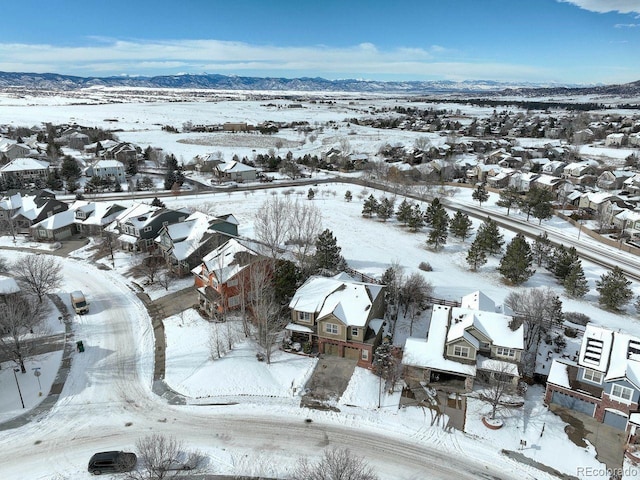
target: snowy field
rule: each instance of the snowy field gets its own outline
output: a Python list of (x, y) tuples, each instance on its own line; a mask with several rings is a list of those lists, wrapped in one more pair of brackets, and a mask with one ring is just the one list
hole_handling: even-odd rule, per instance
[[(525, 456), (574, 476), (578, 466), (589, 466), (602, 473), (606, 467), (595, 459), (594, 447), (578, 448), (566, 438), (564, 422), (541, 406), (543, 390), (537, 387), (528, 390), (526, 415), (505, 416), (505, 426), (498, 435), (482, 426), (479, 415), (488, 407), (472, 398), (469, 402), (465, 432), (445, 430), (446, 418), (433, 424), (430, 412), (415, 408), (398, 409), (399, 393), (384, 396), (378, 409), (378, 379), (367, 370), (357, 369), (344, 395), (337, 401), (341, 412), (301, 412), (298, 406), (301, 392), (314, 367), (316, 359), (278, 352), (270, 365), (255, 360), (255, 346), (230, 326), (205, 322), (192, 310), (165, 320), (167, 342), (166, 383), (189, 399), (188, 410), (201, 403), (236, 402), (229, 412), (298, 415), (310, 415), (319, 420), (374, 432), (382, 430), (446, 451), (499, 464), (520, 479), (523, 471), (532, 479), (541, 473), (500, 456), (500, 449), (517, 450), (523, 438), (536, 447), (522, 451)], [(472, 238), (463, 243), (450, 238), (442, 251), (435, 253), (426, 249), (424, 232), (411, 234), (392, 220), (385, 222), (361, 217), (362, 199), (372, 193), (379, 198), (383, 193), (351, 187), (354, 198), (350, 203), (343, 199), (348, 186), (340, 184), (318, 185), (313, 203), (323, 212), (323, 226), (332, 230), (350, 267), (378, 278), (392, 262), (398, 261), (406, 273), (420, 272), (435, 286), (435, 296), (456, 300), (476, 290), (481, 290), (499, 305), (513, 289), (504, 285), (495, 269), (499, 259), (493, 258), (477, 272), (470, 272), (464, 258)], [(177, 126), (188, 120), (198, 124), (234, 121), (294, 120), (308, 116), (317, 121), (336, 121), (355, 116), (354, 106), (345, 101), (338, 108), (301, 111), (263, 106), (264, 102), (237, 102), (157, 104), (85, 105), (16, 105), (4, 98), (0, 103), (5, 114), (16, 125), (29, 125), (41, 122), (70, 122), (113, 129), (104, 119), (117, 118), (121, 139), (160, 147), (186, 161), (197, 154), (221, 150), (228, 159), (233, 153), (244, 154), (238, 146), (195, 143), (203, 134), (166, 134), (158, 126), (169, 123)], [(52, 384), (62, 357), (57, 353), (32, 358), (26, 375), (17, 375), (26, 406), (22, 410), (11, 365), (5, 363), (0, 371), (0, 421), (13, 418), (37, 404)], [(117, 282), (125, 303), (135, 303), (133, 279), (126, 276), (129, 268), (140, 260), (137, 255), (118, 252), (108, 275), (96, 269), (90, 260), (91, 245), (71, 255), (69, 271), (84, 278), (74, 277), (60, 288), (60, 297), (67, 303), (67, 292), (80, 283), (93, 282), (87, 289), (110, 291)], [(283, 191), (257, 191), (165, 198), (167, 206), (204, 210), (212, 214), (233, 213), (240, 223), (240, 234), (252, 237), (255, 211), (274, 194), (284, 195)], [(552, 276), (541, 268), (523, 287), (550, 286), (561, 295), (564, 311), (582, 312), (598, 324), (640, 335), (640, 325), (631, 306), (621, 316), (598, 309), (595, 282), (605, 271), (599, 267), (582, 262), (591, 290), (582, 301), (566, 298)], [(339, 132), (327, 132), (312, 144), (294, 132), (282, 133), (282, 138), (299, 145), (294, 153), (319, 152), (354, 128), (357, 133), (348, 138), (357, 151), (375, 152), (382, 142), (412, 144), (417, 135), (411, 132), (371, 132), (342, 125)], [(105, 314), (97, 310), (73, 325), (76, 332), (89, 340)], [(577, 239), (578, 230), (556, 218), (544, 223), (548, 229)], [(59, 471), (60, 478), (88, 478), (85, 473), (76, 473), (74, 460), (68, 460)], [(73, 386), (87, 381), (76, 364), (69, 375)], [(458, 189), (454, 201), (472, 203), (470, 190)], [(143, 287), (152, 299), (168, 293), (160, 287)], [(428, 322), (425, 314), (413, 335), (425, 337)], [(305, 200), (308, 187), (295, 188), (289, 198)], [(56, 313), (47, 321), (52, 333), (62, 329)], [(151, 357), (142, 351), (143, 372), (152, 372)], [(34, 479), (52, 478), (42, 469), (34, 468)], [(190, 280), (172, 283), (169, 292), (186, 287)], [(140, 344), (149, 348), (149, 328), (142, 326), (144, 337)], [(401, 345), (409, 332), (402, 329), (393, 341)], [(423, 261), (432, 265), (432, 272), (421, 272), (417, 267)], [(495, 195), (486, 205), (487, 210), (505, 211), (495, 206)], [(0, 246), (22, 246), (3, 236)], [(40, 387), (31, 369), (41, 368)], [(228, 460), (228, 453), (211, 450), (211, 454)], [(18, 254), (4, 250), (0, 254), (11, 260)], [(7, 467), (8, 477), (18, 479), (14, 470)], [(632, 284), (634, 295), (640, 295), (640, 285)], [(261, 152), (256, 148), (247, 147), (246, 154)], [(410, 478), (407, 473), (384, 478)], [(234, 472), (223, 466), (217, 467), (219, 472)], [(504, 231), (506, 243), (514, 234)], [(111, 258), (100, 261), (111, 268)], [(443, 137), (433, 136), (434, 144)], [(606, 474), (590, 478), (609, 478)]]

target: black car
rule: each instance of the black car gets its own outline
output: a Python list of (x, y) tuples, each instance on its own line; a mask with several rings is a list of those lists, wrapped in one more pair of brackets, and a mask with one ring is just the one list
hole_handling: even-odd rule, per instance
[(94, 454), (91, 458), (88, 465), (88, 471), (95, 475), (99, 475), (103, 473), (124, 472), (130, 471), (134, 469), (137, 463), (137, 457), (134, 453), (119, 451), (108, 451)]

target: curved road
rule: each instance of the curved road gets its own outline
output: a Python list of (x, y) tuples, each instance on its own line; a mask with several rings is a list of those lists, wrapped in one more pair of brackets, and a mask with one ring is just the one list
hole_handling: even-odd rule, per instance
[[(55, 406), (40, 418), (22, 427), (3, 432), (0, 441), (0, 472), (3, 479), (69, 479), (92, 478), (86, 470), (87, 461), (93, 452), (117, 448), (132, 449), (137, 439), (150, 433), (170, 434), (210, 455), (210, 473), (234, 473), (280, 475), (301, 455), (317, 458), (325, 446), (347, 447), (370, 463), (382, 479), (511, 479), (541, 479), (547, 474), (506, 458), (486, 447), (463, 436), (448, 434), (438, 428), (429, 428), (428, 418), (425, 425), (400, 425), (392, 430), (368, 419), (365, 411), (362, 417), (325, 412), (246, 405), (203, 407), (169, 405), (151, 392), (154, 350), (151, 322), (144, 306), (116, 273), (98, 270), (86, 263), (69, 260), (64, 263), (67, 290), (82, 289), (91, 300), (91, 313), (74, 319), (75, 337), (85, 341), (86, 353), (74, 355), (70, 374)], [(314, 418), (312, 424), (305, 421), (307, 416)]]

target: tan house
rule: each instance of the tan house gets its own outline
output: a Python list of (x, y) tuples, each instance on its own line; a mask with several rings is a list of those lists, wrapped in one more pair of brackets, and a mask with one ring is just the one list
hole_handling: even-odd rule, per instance
[(375, 350), (381, 341), (385, 306), (383, 285), (356, 281), (344, 273), (331, 277), (312, 276), (297, 290), (289, 305), (291, 312), (291, 323), (285, 328), (294, 342), (309, 342), (313, 349), (321, 353), (354, 359), (358, 361), (358, 365), (366, 368), (371, 367)]
[(524, 329), (522, 325), (514, 331), (510, 327), (513, 317), (497, 310), (493, 301), (478, 291), (463, 297), (460, 308), (434, 304), (427, 339), (408, 338), (405, 344), (402, 362), (407, 383), (427, 385), (437, 389), (462, 392), (471, 390), (476, 378), (483, 380), (505, 375), (509, 377), (514, 387), (518, 385), (520, 378), (520, 365), (524, 349)]

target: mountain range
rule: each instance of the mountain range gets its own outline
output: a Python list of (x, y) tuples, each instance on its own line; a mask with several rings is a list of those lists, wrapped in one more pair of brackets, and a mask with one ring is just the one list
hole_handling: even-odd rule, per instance
[(521, 83), (512, 83), (482, 80), (474, 81), (379, 81), (348, 79), (338, 80), (329, 80), (317, 77), (288, 78), (231, 76), (215, 74), (187, 74), (146, 77), (121, 76), (101, 77), (85, 77), (48, 73), (0, 72), (0, 89), (27, 88), (27, 89), (65, 91), (94, 87), (133, 87), (232, 90), (303, 91), (356, 92), (412, 94), (481, 94), (531, 96), (546, 94), (588, 95), (592, 94), (605, 95), (631, 96), (640, 94), (640, 81), (617, 85), (577, 86), (573, 85)]

